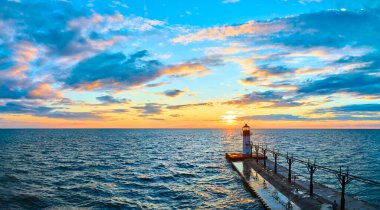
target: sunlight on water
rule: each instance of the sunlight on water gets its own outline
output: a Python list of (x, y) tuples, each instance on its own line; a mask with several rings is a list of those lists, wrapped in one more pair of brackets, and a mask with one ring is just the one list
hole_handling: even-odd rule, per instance
[[(93, 129), (85, 130), (0, 130), (0, 208), (53, 208), (86, 207), (105, 208), (166, 208), (170, 207), (187, 208), (262, 209), (261, 205), (245, 189), (238, 175), (231, 168), (224, 158), (224, 152), (241, 150), (241, 136), (239, 130), (115, 130)], [(380, 131), (372, 130), (258, 130), (253, 132), (252, 140), (256, 142), (266, 142), (269, 146), (293, 152), (298, 158), (316, 157), (318, 163), (332, 167), (348, 163), (354, 174), (377, 180), (380, 175), (379, 169)], [(348, 193), (375, 204), (380, 198), (378, 189), (353, 183), (348, 186)], [(333, 175), (317, 174), (315, 179), (332, 187), (337, 188), (337, 180)], [(298, 167), (296, 171), (302, 174), (307, 168)]]

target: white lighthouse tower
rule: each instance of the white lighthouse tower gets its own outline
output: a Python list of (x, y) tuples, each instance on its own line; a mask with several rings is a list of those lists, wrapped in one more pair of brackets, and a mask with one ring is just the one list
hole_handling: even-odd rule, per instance
[(252, 153), (251, 149), (250, 134), (250, 128), (246, 123), (245, 126), (242, 128), (243, 132), (243, 155), (251, 155)]

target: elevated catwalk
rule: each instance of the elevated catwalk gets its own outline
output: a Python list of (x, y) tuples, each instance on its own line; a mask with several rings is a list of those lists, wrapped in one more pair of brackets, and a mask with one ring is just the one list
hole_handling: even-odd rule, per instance
[[(242, 153), (236, 152), (230, 152), (225, 154), (227, 160), (232, 161), (241, 161), (247, 159), (252, 159), (252, 158), (256, 159), (256, 154), (248, 155), (243, 155)], [(259, 154), (258, 157), (259, 160), (264, 160), (262, 159), (267, 158), (263, 156), (265, 155)]]
[[(242, 178), (249, 191), (261, 201), (266, 209), (305, 209), (309, 210), (326, 209), (332, 209), (332, 205), (335, 199), (339, 205), (340, 193), (321, 184), (315, 183), (313, 196), (309, 196), (309, 182), (307, 178), (297, 174), (297, 179), (289, 183), (287, 177), (288, 169), (280, 165), (277, 165), (277, 174), (274, 173), (274, 162), (259, 154), (257, 161), (256, 159), (256, 155), (246, 156), (236, 152), (225, 153), (227, 159)], [(377, 208), (349, 196), (346, 196), (346, 209), (375, 210)], [(264, 159), (266, 159), (266, 167), (264, 167)]]

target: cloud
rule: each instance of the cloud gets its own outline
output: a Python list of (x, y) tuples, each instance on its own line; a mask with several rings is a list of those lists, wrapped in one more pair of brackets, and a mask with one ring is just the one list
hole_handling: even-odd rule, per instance
[[(157, 28), (162, 28), (166, 23), (162, 21), (149, 19), (132, 15), (128, 16), (124, 16), (118, 12), (102, 14), (96, 13), (92, 9), (88, 8), (88, 3), (84, 2), (56, 1), (49, 2), (37, 1), (30, 2), (24, 1), (18, 3), (6, 1), (0, 2), (0, 35), (2, 38), (0, 42), (0, 46), (4, 44), (12, 49), (17, 49), (16, 45), (21, 42), (28, 42), (40, 47), (42, 50), (35, 65), (39, 66), (34, 69), (38, 71), (45, 68), (50, 69), (57, 69), (51, 74), (57, 74), (58, 71), (61, 77), (69, 69), (80, 61), (86, 59), (109, 49), (117, 43), (130, 39), (134, 36), (138, 37), (144, 33), (148, 33)], [(1, 54), (0, 56), (0, 69), (4, 66), (9, 66), (13, 63), (7, 62), (1, 62)], [(18, 72), (24, 72), (25, 66), (19, 66)], [(115, 4), (103, 2), (108, 6)], [(91, 88), (98, 84), (93, 84)], [(119, 7), (123, 4), (117, 4)]]
[(295, 121), (306, 120), (308, 119), (299, 116), (286, 114), (271, 114), (269, 115), (256, 115), (240, 117), (239, 120), (264, 120), (275, 121), (273, 120), (280, 121)]
[(164, 90), (163, 94), (169, 97), (176, 97), (186, 92), (186, 90), (173, 89), (169, 89), (165, 91)]
[(113, 109), (112, 112), (117, 113), (125, 113), (130, 111), (126, 109), (125, 109)]
[(323, 1), (321, 0), (299, 0), (297, 1), (301, 4), (311, 3), (314, 2), (318, 2), (318, 3)]
[(15, 31), (12, 35), (12, 39), (9, 39), (9, 42), (16, 42), (23, 40), (44, 45), (52, 52), (57, 53), (65, 53), (70, 46), (73, 47), (80, 42), (77, 31), (68, 29), (67, 24), (72, 18), (87, 15), (89, 11), (76, 9), (79, 7), (73, 7), (70, 3), (62, 1), (42, 2), (43, 1), (23, 2), (18, 3), (6, 1), (2, 1), (0, 4), (0, 19), (7, 23), (10, 23)]
[[(7, 47), (1, 45), (1, 42), (0, 44), (0, 71), (8, 69), (14, 65), (14, 60), (13, 62), (10, 58), (12, 55), (12, 51), (8, 49), (7, 48)], [(0, 26), (1, 28), (1, 24)]]
[(189, 76), (202, 76), (208, 73), (209, 71), (209, 67), (211, 67), (220, 66), (224, 64), (219, 56), (212, 56), (208, 57), (200, 58), (196, 59), (192, 59), (188, 61), (178, 64), (170, 65), (162, 69), (162, 74), (173, 75), (182, 77)]
[(169, 116), (174, 118), (183, 117), (183, 115), (177, 114), (173, 114), (169, 115)]
[(36, 85), (36, 88), (29, 91), (28, 96), (31, 98), (47, 99), (52, 98), (62, 98), (61, 93), (54, 89), (50, 84), (43, 83)]
[(251, 77), (247, 77), (243, 79), (240, 79), (239, 82), (244, 85), (254, 85), (255, 83), (258, 79), (257, 77), (249, 76)]
[(52, 105), (74, 105), (75, 103), (74, 101), (68, 98), (60, 98), (60, 99), (55, 101), (55, 102), (52, 103)]
[(260, 102), (273, 102), (278, 101), (283, 99), (283, 97), (280, 93), (272, 91), (268, 91), (260, 92), (253, 91), (253, 92), (246, 94), (243, 95), (237, 99), (224, 102), (224, 104), (235, 105), (242, 105), (255, 103)]
[[(96, 13), (91, 16), (87, 17), (82, 17), (75, 19), (71, 20), (68, 24), (69, 28), (76, 29), (80, 30), (82, 34), (85, 33), (94, 36), (101, 33), (113, 32), (142, 31), (142, 32), (152, 30), (156, 27), (165, 25), (165, 22), (157, 20), (154, 20), (132, 15), (128, 17), (126, 17), (119, 13), (116, 13), (112, 15), (101, 15)], [(97, 34), (91, 34), (95, 32)]]
[(200, 75), (200, 76), (204, 75), (208, 73), (208, 70), (203, 64), (195, 62), (194, 63), (188, 62), (182, 62), (184, 63), (171, 65), (163, 69), (163, 73), (165, 74), (181, 76), (187, 76)]
[(139, 85), (152, 80), (160, 76), (160, 69), (162, 65), (159, 61), (146, 59), (148, 52), (144, 50), (132, 54), (128, 57), (121, 53), (117, 53), (111, 54), (107, 53), (103, 53), (83, 61), (76, 65), (70, 74), (65, 80), (66, 86), (78, 89), (98, 89), (123, 87), (127, 87)]
[(35, 60), (38, 55), (38, 50), (33, 44), (24, 41), (19, 43), (14, 46), (14, 53), (12, 65), (6, 71), (7, 74), (4, 76), (12, 77), (16, 77), (21, 80), (25, 78), (26, 77), (26, 73), (30, 68), (30, 62)]
[(109, 95), (106, 95), (102, 96), (96, 97), (97, 100), (105, 104), (112, 104), (125, 103), (129, 102), (129, 100), (122, 98), (124, 99), (119, 99), (112, 97), (114, 96)]
[(30, 103), (12, 102), (8, 102), (0, 106), (0, 113), (5, 113), (24, 114), (32, 114), (45, 113), (49, 112), (53, 110), (53, 108), (48, 107), (40, 105), (41, 104), (34, 103), (28, 102)]
[(380, 116), (369, 116), (371, 115), (365, 116), (360, 116), (344, 115), (340, 115), (326, 120), (332, 120), (349, 121), (380, 121)]
[[(5, 50), (0, 50), (0, 65), (2, 60), (1, 56), (7, 57), (2, 64), (3, 68), (0, 72), (0, 98), (7, 99), (20, 99), (24, 98), (31, 99), (41, 99), (58, 98), (62, 95), (48, 83), (42, 79), (36, 80), (28, 76), (32, 73), (31, 68), (32, 70), (31, 62), (35, 61), (39, 53), (39, 49), (35, 47), (32, 43), (23, 41), (14, 46), (14, 50), (12, 53)], [(13, 54), (12, 60), (9, 59)]]
[(241, 0), (223, 0), (222, 3), (225, 4), (236, 3), (240, 1)]
[(380, 104), (352, 104), (348, 105), (340, 106), (336, 107), (324, 108), (317, 109), (312, 112), (314, 114), (328, 114), (333, 116), (327, 118), (326, 120), (338, 120), (345, 121), (349, 120), (353, 121), (362, 120), (367, 120), (371, 121), (376, 120), (380, 120)]
[(161, 76), (170, 75), (181, 77), (200, 75), (204, 75), (204, 73), (209, 71), (208, 66), (216, 66), (221, 65), (221, 60), (217, 57), (209, 57), (191, 60), (180, 64), (165, 66), (159, 60), (149, 59), (149, 51), (143, 50), (131, 54), (127, 57), (122, 53), (102, 53), (88, 59), (82, 61), (77, 64), (70, 73), (68, 77), (64, 79), (65, 85), (68, 88), (87, 90), (112, 89), (121, 89), (145, 84)]
[(16, 99), (23, 98), (27, 97), (27, 90), (22, 88), (18, 87), (18, 82), (11, 80), (5, 80), (0, 78), (1, 81), (0, 86), (0, 98), (5, 99)]
[(13, 79), (9, 79), (4, 77), (0, 77), (0, 99), (43, 99), (58, 98), (62, 96), (58, 91), (53, 88), (48, 84), (44, 83), (32, 83), (28, 80), (24, 79), (17, 80)]
[(165, 82), (159, 82), (161, 83), (156, 83), (146, 84), (145, 87), (150, 87), (148, 88), (155, 87), (159, 87), (164, 86), (170, 84)]
[(199, 30), (194, 33), (190, 33), (185, 35), (179, 36), (171, 40), (172, 42), (177, 43), (187, 44), (191, 42), (209, 40), (224, 40), (230, 37), (236, 37), (241, 35), (262, 36), (268, 35), (276, 32), (280, 31), (285, 28), (285, 25), (279, 24), (275, 21), (271, 22), (260, 22), (250, 21), (244, 24), (236, 25), (231, 25), (217, 26), (212, 28), (202, 29)]
[(313, 113), (317, 114), (326, 113), (332, 113), (335, 115), (342, 116), (346, 116), (347, 114), (358, 115), (367, 115), (370, 117), (376, 116), (376, 112), (380, 114), (380, 104), (350, 104), (352, 105), (347, 105), (335, 107), (326, 108), (322, 108), (314, 110)]
[(160, 118), (146, 118), (148, 119), (158, 121), (164, 121), (166, 119)]
[(95, 113), (89, 112), (73, 112), (55, 111), (55, 108), (45, 106), (35, 102), (8, 102), (0, 106), (0, 113), (11, 114), (29, 114), (34, 116), (43, 117), (53, 118), (72, 119), (70, 120), (79, 119), (99, 119), (103, 118), (101, 117)]
[(380, 120), (380, 116), (361, 116), (343, 115), (339, 115), (328, 117), (312, 118), (308, 118), (295, 115), (283, 114), (271, 114), (269, 115), (256, 115), (240, 117), (239, 120), (255, 120), (276, 121), (376, 121)]
[(305, 103), (297, 102), (292, 99), (281, 99), (283, 100), (274, 101), (271, 105), (267, 106), (263, 106), (262, 108), (268, 108), (285, 107), (296, 107), (301, 106), (307, 104)]
[(348, 55), (341, 58), (333, 62), (331, 65), (336, 66), (340, 68), (345, 65), (356, 65), (360, 64), (361, 65), (354, 69), (358, 72), (364, 72), (362, 73), (371, 72), (380, 72), (380, 52), (379, 50), (375, 50), (368, 54), (360, 56), (356, 56)]
[(265, 65), (261, 65), (259, 66), (258, 67), (259, 71), (265, 74), (272, 75), (276, 75), (290, 73), (295, 71), (295, 69), (284, 67), (286, 66), (277, 66)]
[(305, 84), (301, 85), (297, 91), (299, 93), (311, 95), (324, 95), (331, 94), (339, 92), (343, 92), (359, 94), (364, 95), (373, 95), (377, 96), (380, 91), (380, 77), (373, 75), (362, 73), (353, 72), (349, 73), (327, 76), (326, 78), (312, 81), (309, 81)]
[[(238, 81), (243, 84), (265, 89), (278, 89), (295, 91), (288, 94), (292, 97), (297, 93), (299, 98), (317, 95), (324, 95), (338, 93), (351, 93), (351, 95), (367, 95), (376, 96), (380, 91), (379, 83), (380, 61), (380, 41), (372, 37), (379, 37), (380, 20), (379, 9), (368, 9), (363, 10), (342, 11), (332, 10), (296, 15), (266, 21), (266, 25), (281, 25), (286, 26), (280, 31), (274, 31), (264, 36), (257, 34), (241, 34), (237, 36), (224, 37), (230, 42), (243, 44), (247, 48), (261, 46), (271, 46), (271, 50), (257, 50), (252, 54), (238, 54), (226, 60), (239, 63), (247, 77)], [(290, 105), (278, 102), (272, 106)]]
[(152, 103), (147, 103), (143, 106), (134, 106), (130, 108), (136, 109), (141, 111), (141, 112), (140, 116), (144, 117), (154, 115), (161, 114), (162, 112), (162, 104)]
[(89, 54), (101, 51), (118, 42), (125, 39), (133, 33), (144, 33), (165, 25), (163, 21), (149, 19), (133, 15), (125, 16), (117, 12), (113, 14), (99, 14), (88, 8), (87, 2), (52, 1), (50, 2), (37, 1), (29, 2), (25, 1), (18, 3), (3, 1), (0, 4), (0, 26), (4, 26), (0, 31), (1, 35), (3, 30), (7, 29), (7, 33), (3, 33), (8, 43), (24, 40), (45, 46), (50, 56), (54, 55), (63, 56), (71, 56), (85, 53)]
[(347, 105), (338, 107), (334, 107), (329, 110), (331, 110), (337, 112), (380, 112), (380, 104), (354, 104), (352, 105)]
[(194, 104), (190, 104), (174, 105), (170, 105), (165, 107), (168, 109), (175, 109), (173, 110), (188, 108), (192, 107), (207, 106), (213, 106), (213, 103), (196, 103)]
[(352, 46), (379, 46), (378, 40), (372, 38), (379, 34), (378, 28), (380, 27), (380, 16), (377, 10), (370, 10), (348, 12), (336, 11), (333, 10), (299, 15), (282, 19), (281, 21), (288, 26), (287, 29), (279, 33), (269, 37), (270, 41), (290, 46), (306, 47), (321, 46), (339, 47)]
[(53, 111), (55, 112), (37, 113), (34, 115), (37, 116), (52, 118), (58, 118), (70, 120), (90, 120), (101, 119), (103, 118), (95, 113), (89, 112), (69, 112), (57, 111)]

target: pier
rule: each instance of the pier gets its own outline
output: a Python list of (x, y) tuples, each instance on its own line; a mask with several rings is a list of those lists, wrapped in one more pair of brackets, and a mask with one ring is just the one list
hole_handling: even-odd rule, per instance
[[(263, 206), (267, 209), (306, 209), (315, 210), (319, 209), (362, 210), (375, 210), (380, 208), (372, 206), (365, 202), (350, 196), (347, 196), (345, 190), (347, 185), (352, 181), (356, 181), (380, 187), (380, 182), (370, 180), (350, 174), (348, 167), (335, 169), (319, 165), (315, 161), (303, 160), (296, 158), (293, 154), (283, 153), (278, 150), (270, 149), (265, 145), (253, 144), (250, 140), (250, 133), (249, 128), (246, 124), (243, 128), (243, 153), (231, 152), (225, 154), (226, 158), (231, 164), (232, 168), (241, 176), (244, 183), (249, 191), (262, 202)], [(335, 175), (337, 182), (341, 185), (341, 190), (337, 191), (315, 181), (313, 178), (315, 171), (320, 171), (320, 173), (331, 173)], [(307, 169), (308, 173), (295, 175), (292, 167), (295, 162), (299, 163)], [(279, 157), (286, 160), (286, 167), (278, 164)], [(247, 150), (248, 145), (250, 150)]]

